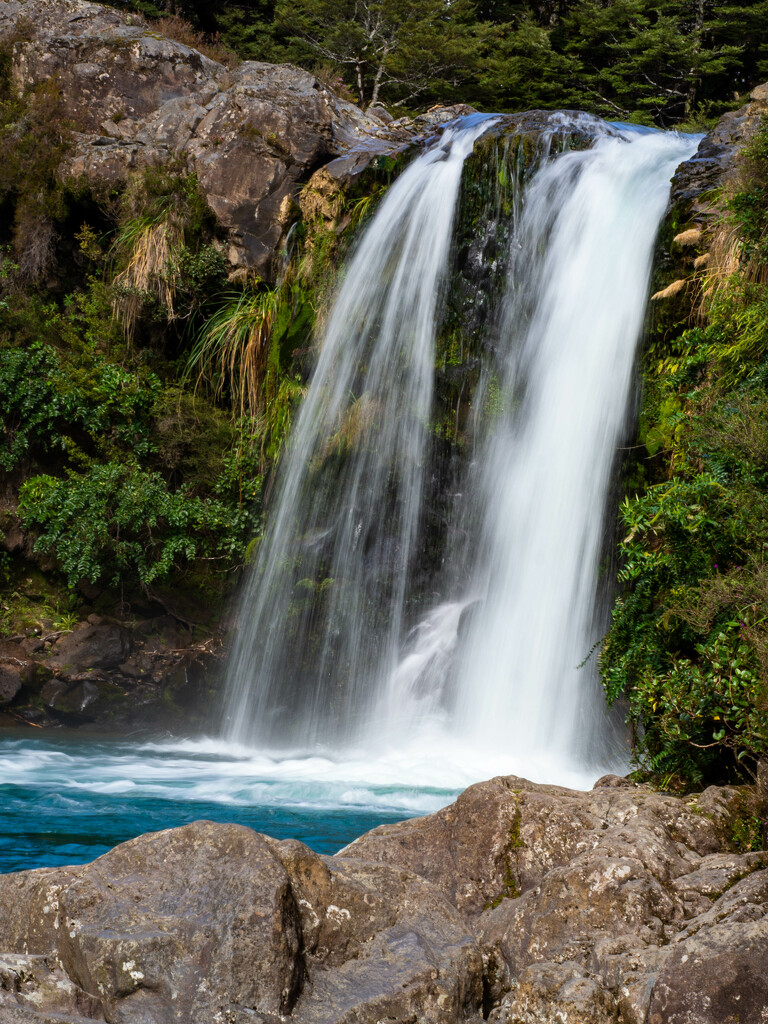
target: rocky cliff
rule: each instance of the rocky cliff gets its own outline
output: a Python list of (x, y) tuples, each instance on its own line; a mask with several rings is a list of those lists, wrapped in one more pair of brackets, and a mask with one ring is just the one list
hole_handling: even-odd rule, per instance
[(313, 76), (293, 66), (246, 62), (231, 70), (183, 44), (159, 35), (143, 18), (82, 0), (1, 0), (0, 5), (0, 34), (13, 41), (13, 79), (20, 91), (53, 78), (58, 84), (67, 114), (75, 129), (75, 143), (61, 172), (112, 185), (123, 183), (138, 168), (179, 161), (196, 173), (211, 207), (228, 234), (230, 263), (269, 276), (278, 246), (297, 211), (295, 195), (317, 169), (344, 155), (347, 162), (335, 172), (349, 174), (377, 154), (394, 152), (418, 133), (418, 126), (387, 125), (384, 120), (336, 97)]
[(6, 1024), (81, 1024), (92, 1019), (118, 1024), (240, 1024), (294, 1021), (298, 1024), (479, 1024), (484, 1019), (501, 1024), (763, 1024), (768, 1012), (768, 862), (757, 846), (765, 803), (754, 788), (712, 788), (680, 800), (609, 776), (587, 794), (506, 777), (470, 787), (454, 804), (431, 816), (373, 830), (333, 857), (320, 857), (297, 841), (278, 842), (242, 827), (201, 822), (129, 841), (83, 867), (44, 869), (0, 877), (0, 1019)]

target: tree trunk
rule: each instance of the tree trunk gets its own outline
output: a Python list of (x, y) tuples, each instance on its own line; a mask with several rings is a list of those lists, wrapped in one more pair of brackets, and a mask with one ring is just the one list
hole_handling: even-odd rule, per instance
[(377, 103), (381, 85), (381, 82), (385, 68), (383, 59), (379, 64), (374, 81), (370, 106), (374, 106)]
[(363, 110), (367, 109), (365, 102), (363, 87), (362, 66), (360, 62), (358, 61), (355, 66), (356, 70), (356, 76), (358, 91), (358, 103)]
[[(692, 34), (693, 40), (693, 55), (695, 56), (700, 52), (702, 43), (705, 11), (705, 0), (695, 0), (695, 14)], [(692, 116), (700, 83), (700, 78), (697, 73), (697, 69), (694, 64), (689, 71), (689, 79), (685, 107), (686, 118)]]

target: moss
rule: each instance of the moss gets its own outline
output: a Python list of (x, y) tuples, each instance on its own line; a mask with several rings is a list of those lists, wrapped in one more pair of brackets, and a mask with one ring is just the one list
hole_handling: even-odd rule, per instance
[(728, 830), (728, 838), (731, 846), (739, 853), (744, 853), (761, 851), (765, 848), (764, 823), (759, 814), (742, 811), (730, 824)]
[(486, 903), (484, 909), (495, 909), (505, 899), (518, 899), (522, 894), (520, 883), (520, 866), (519, 862), (520, 850), (526, 848), (527, 844), (523, 840), (521, 835), (522, 813), (516, 799), (515, 809), (508, 832), (508, 839), (507, 850), (504, 856), (504, 864), (505, 868), (502, 880), (503, 884), (502, 889), (496, 897)]
[(44, 636), (51, 633), (68, 632), (78, 623), (84, 602), (81, 596), (66, 586), (55, 573), (42, 572), (38, 566), (19, 555), (5, 557), (3, 561), (2, 572), (3, 587), (0, 599), (0, 638)]

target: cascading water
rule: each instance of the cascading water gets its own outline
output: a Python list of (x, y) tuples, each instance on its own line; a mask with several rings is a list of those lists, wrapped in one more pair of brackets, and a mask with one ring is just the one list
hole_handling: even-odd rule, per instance
[[(90, 736), (39, 738), (12, 734), (0, 737), (0, 783), (5, 784), (7, 811), (0, 833), (0, 868), (84, 861), (147, 828), (163, 828), (201, 817), (238, 821), (274, 835), (299, 837), (328, 853), (377, 823), (439, 808), (470, 782), (507, 772), (581, 787), (621, 760), (616, 731), (605, 715), (592, 664), (577, 670), (600, 631), (594, 598), (606, 493), (630, 390), (633, 355), (643, 316), (653, 241), (674, 167), (693, 153), (694, 140), (657, 134), (626, 136), (585, 115), (551, 115), (547, 125), (597, 137), (593, 148), (548, 159), (545, 136), (541, 167), (520, 192), (488, 207), (510, 241), (502, 310), (484, 344), (482, 378), (467, 418), (476, 425), (463, 479), (445, 506), (451, 522), (442, 559), (452, 565), (425, 584), (413, 568), (424, 542), (422, 509), (434, 476), (435, 443), (430, 439), (435, 335), (446, 301), (466, 298), (459, 289), (446, 295), (451, 263), (451, 238), (464, 161), (488, 119), (453, 127), (395, 182), (360, 243), (330, 316), (313, 381), (293, 432), (267, 534), (242, 603), (242, 628), (227, 707), (229, 737), (219, 740), (104, 743)], [(472, 306), (475, 325), (493, 306), (484, 298)], [(505, 167), (490, 163), (495, 182), (506, 176)], [(423, 615), (415, 627), (417, 590)]]
[(465, 740), (507, 751), (516, 772), (549, 780), (577, 768), (601, 770), (626, 760), (619, 732), (608, 716), (592, 664), (579, 667), (600, 635), (595, 606), (606, 497), (629, 402), (635, 351), (644, 316), (654, 240), (676, 166), (693, 152), (690, 138), (645, 132), (628, 138), (602, 138), (588, 151), (566, 153), (543, 167), (527, 189), (522, 217), (515, 235), (500, 332), (508, 347), (498, 363), (503, 407), (491, 429), (476, 497), (482, 504), (482, 538), (472, 575), (473, 593), (481, 602), (473, 608), (461, 656), (454, 716)]
[(673, 135), (619, 131), (598, 121), (594, 147), (544, 160), (523, 193), (510, 247), (506, 289), (489, 366), (499, 398), (485, 425), (487, 437), (465, 480), (464, 518), (477, 526), (472, 560), (450, 602), (433, 608), (406, 638), (409, 575), (418, 533), (434, 367), (434, 342), (463, 162), (488, 121), (448, 132), (394, 184), (355, 253), (331, 313), (313, 382), (297, 423), (275, 513), (243, 602), (243, 630), (235, 655), (227, 714), (230, 737), (248, 744), (305, 751), (318, 744), (356, 762), (369, 761), (369, 776), (434, 784), (437, 767), (458, 785), (504, 770), (547, 781), (582, 783), (626, 760), (621, 735), (605, 709), (593, 665), (578, 669), (598, 635), (595, 600), (606, 496), (630, 394), (634, 354), (644, 315), (654, 239), (675, 167), (695, 150), (694, 140)]
[(315, 743), (323, 740), (341, 744), (355, 735), (377, 693), (379, 682), (395, 668), (403, 628), (410, 567), (421, 509), (421, 495), (432, 394), (436, 317), (449, 263), (453, 220), (464, 161), (491, 121), (480, 114), (450, 129), (395, 182), (350, 262), (327, 325), (311, 387), (294, 429), (274, 513), (242, 602), (244, 625), (234, 655), (227, 711), (229, 736), (242, 741)]

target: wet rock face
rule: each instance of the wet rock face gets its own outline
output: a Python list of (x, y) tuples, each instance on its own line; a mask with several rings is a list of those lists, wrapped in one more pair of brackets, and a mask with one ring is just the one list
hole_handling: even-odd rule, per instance
[(750, 93), (750, 102), (738, 110), (724, 114), (713, 129), (702, 138), (695, 156), (681, 165), (673, 178), (670, 203), (673, 207), (680, 203), (690, 203), (694, 219), (703, 220), (710, 211), (711, 190), (719, 187), (733, 173), (737, 155), (740, 149), (751, 137), (768, 111), (768, 85), (760, 85)]
[(0, 877), (0, 1020), (32, 1022), (98, 1020), (126, 1024), (202, 1021), (218, 1024), (289, 1021), (304, 1024), (377, 1024), (381, 1021), (444, 1024), (564, 1024), (764, 1024), (768, 1009), (768, 861), (764, 853), (734, 853), (727, 840), (739, 818), (761, 813), (759, 793), (725, 787), (684, 799), (658, 794), (611, 777), (586, 794), (509, 777), (470, 787), (453, 806), (426, 818), (376, 829), (333, 857), (320, 857), (296, 841), (278, 842), (241, 827), (203, 822), (132, 840), (84, 867), (39, 870)]
[(135, 621), (109, 619), (94, 613), (72, 630), (55, 630), (18, 641), (0, 641), (0, 715), (9, 715), (6, 725), (22, 720), (43, 726), (95, 724), (113, 730), (184, 722), (193, 730), (203, 721), (210, 722), (210, 709), (206, 705), (211, 691), (218, 683), (225, 648), (217, 635), (203, 642), (195, 641), (190, 630), (169, 614)]

